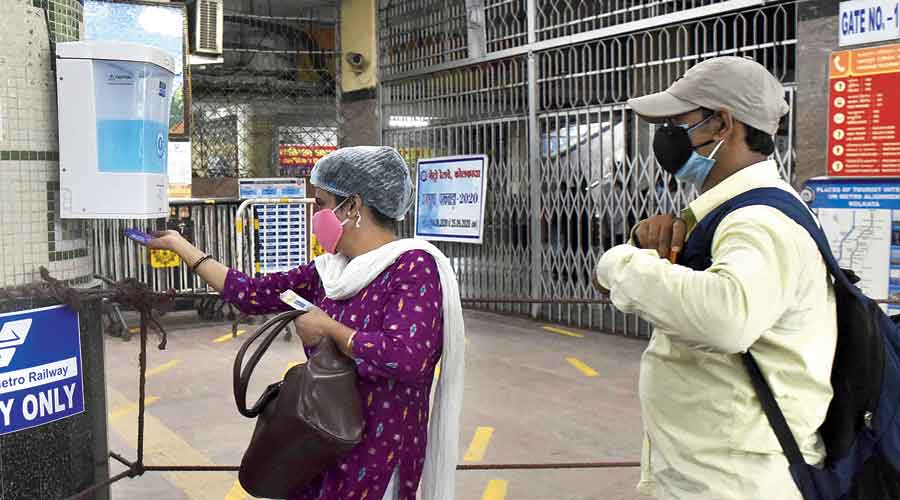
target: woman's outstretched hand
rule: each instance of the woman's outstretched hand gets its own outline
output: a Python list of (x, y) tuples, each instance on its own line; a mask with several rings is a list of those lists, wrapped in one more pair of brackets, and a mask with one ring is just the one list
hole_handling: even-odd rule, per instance
[(184, 241), (183, 236), (177, 231), (173, 230), (168, 230), (164, 231), (157, 231), (150, 234), (154, 237), (147, 244), (148, 248), (176, 251), (180, 242)]

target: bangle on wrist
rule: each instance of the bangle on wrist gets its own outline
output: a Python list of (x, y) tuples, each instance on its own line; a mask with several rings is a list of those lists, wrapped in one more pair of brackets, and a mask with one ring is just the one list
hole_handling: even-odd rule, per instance
[(346, 351), (351, 354), (353, 353), (353, 342), (358, 331), (354, 331), (349, 337), (346, 344)]
[(207, 260), (212, 259), (211, 255), (207, 254), (202, 257), (195, 263), (191, 266), (190, 265), (189, 269), (192, 273), (196, 273), (200, 265)]

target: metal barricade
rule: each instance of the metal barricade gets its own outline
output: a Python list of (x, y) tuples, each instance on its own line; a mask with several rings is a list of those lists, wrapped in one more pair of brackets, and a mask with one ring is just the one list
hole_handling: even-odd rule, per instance
[[(167, 292), (173, 290), (186, 297), (189, 307), (196, 309), (201, 318), (215, 320), (234, 319), (237, 315), (218, 299), (218, 292), (197, 276), (189, 272), (185, 262), (173, 263), (172, 267), (156, 268), (151, 265), (149, 250), (125, 237), (125, 228), (136, 228), (148, 232), (165, 229), (178, 229), (197, 247), (212, 255), (215, 259), (228, 267), (242, 271), (251, 276), (289, 270), (309, 261), (309, 207), (315, 200), (306, 198), (269, 198), (245, 200), (235, 199), (181, 200), (170, 203), (172, 215), (169, 219), (145, 220), (103, 220), (95, 222), (92, 238), (95, 273), (117, 281), (130, 277), (147, 284), (156, 292)], [(113, 316), (110, 324), (122, 323)]]
[(229, 267), (235, 267), (238, 262), (234, 246), (235, 215), (241, 199), (192, 199), (175, 201), (170, 204), (174, 216), (168, 219), (144, 220), (101, 220), (95, 222), (92, 236), (94, 272), (114, 280), (134, 278), (149, 285), (154, 291), (163, 292), (170, 290), (185, 292), (215, 295), (215, 291), (195, 275), (191, 274), (183, 262), (174, 267), (156, 268), (151, 266), (148, 249), (125, 238), (124, 229), (132, 227), (147, 231), (170, 229), (178, 229), (199, 248), (209, 253), (220, 262)]
[(290, 270), (308, 262), (309, 258), (309, 227), (307, 223), (311, 206), (316, 201), (311, 198), (257, 198), (243, 201), (237, 209), (235, 217), (235, 238), (236, 268), (252, 276)]

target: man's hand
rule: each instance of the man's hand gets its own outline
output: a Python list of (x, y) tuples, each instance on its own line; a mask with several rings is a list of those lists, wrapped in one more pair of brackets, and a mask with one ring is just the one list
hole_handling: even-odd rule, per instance
[(653, 249), (657, 251), (661, 258), (666, 258), (674, 263), (678, 253), (683, 249), (686, 235), (686, 224), (683, 220), (672, 215), (658, 215), (641, 221), (635, 232), (635, 244), (639, 247), (645, 249)]

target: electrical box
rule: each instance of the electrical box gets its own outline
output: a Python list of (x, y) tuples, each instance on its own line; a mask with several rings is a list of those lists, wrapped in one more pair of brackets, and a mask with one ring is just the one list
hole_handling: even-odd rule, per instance
[(130, 218), (160, 218), (169, 216), (167, 162), (169, 119), (175, 69), (173, 59), (162, 50), (138, 44), (99, 41), (57, 43), (57, 76), (60, 153), (60, 214), (62, 218), (94, 218), (107, 219)]

